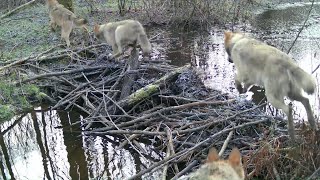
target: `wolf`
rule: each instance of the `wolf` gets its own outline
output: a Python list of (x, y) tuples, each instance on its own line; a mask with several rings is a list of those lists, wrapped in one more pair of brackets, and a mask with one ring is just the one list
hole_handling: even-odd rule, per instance
[(288, 119), (288, 132), (291, 139), (294, 140), (294, 128), (291, 102), (288, 106), (284, 102), (284, 97), (287, 97), (291, 100), (300, 101), (304, 106), (306, 110), (309, 124), (313, 130), (317, 130), (317, 127), (309, 101), (310, 100), (302, 95), (302, 90), (309, 94), (314, 93), (316, 86), (315, 79), (309, 74), (302, 69), (285, 53), (276, 48), (266, 44), (263, 42), (247, 36), (242, 33), (236, 33), (228, 31), (224, 31), (224, 41), (225, 49), (228, 55), (228, 60), (234, 63), (236, 71), (235, 80), (236, 87), (239, 93), (244, 93), (252, 85), (264, 86), (267, 99), (276, 109), (282, 109)]
[(50, 22), (50, 26), (53, 30), (55, 29), (57, 25), (61, 27), (61, 38), (63, 38), (66, 42), (67, 46), (70, 47), (70, 43), (69, 38), (71, 32), (74, 27), (81, 27), (87, 31), (88, 33), (88, 30), (86, 26), (88, 22), (85, 18), (80, 18), (77, 16), (72, 12), (64, 7), (63, 5), (59, 4), (57, 0), (47, 0), (47, 4), (49, 9)]
[(197, 180), (244, 180), (245, 178), (244, 169), (241, 160), (241, 156), (240, 151), (236, 148), (233, 149), (229, 155), (228, 159), (226, 160), (221, 160), (215, 148), (211, 148), (208, 154), (207, 158), (206, 163), (202, 165), (199, 169), (189, 175), (182, 178), (180, 179)]
[(94, 28), (94, 33), (97, 38), (106, 40), (107, 43), (112, 46), (113, 53), (112, 58), (115, 58), (119, 56), (123, 53), (123, 50), (124, 46), (132, 45), (135, 46), (139, 44), (144, 54), (149, 54), (151, 51), (151, 45), (143, 27), (140, 22), (139, 22), (135, 20), (122, 20), (124, 21), (111, 22), (101, 25), (95, 25)]

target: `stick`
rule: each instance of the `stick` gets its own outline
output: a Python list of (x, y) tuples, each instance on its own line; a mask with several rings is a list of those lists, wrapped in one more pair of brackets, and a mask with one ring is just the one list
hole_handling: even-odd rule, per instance
[[(167, 147), (168, 145), (170, 152), (171, 156), (172, 155), (176, 154), (175, 153), (173, 142), (172, 135), (171, 131), (169, 127), (166, 127), (166, 131), (168, 143)], [(176, 163), (174, 163), (174, 168), (176, 175), (179, 171), (179, 169)]]
[(312, 8), (313, 10), (314, 1), (316, 0), (313, 0), (307, 16), (307, 17), (304, 22), (297, 35), (289, 49), (288, 48), (287, 54), (290, 53), (291, 50), (297, 40), (300, 35), (300, 34), (304, 28), (306, 24), (307, 20), (308, 21)]
[(89, 67), (78, 69), (71, 70), (59, 72), (47, 73), (38, 75), (25, 80), (21, 81), (21, 83), (29, 82), (37, 79), (41, 79), (47, 77), (55, 76), (59, 76), (68, 74), (77, 73), (85, 71), (100, 69), (103, 69), (107, 67), (105, 66), (97, 66), (95, 67)]
[(174, 176), (171, 180), (175, 180), (186, 173), (190, 171), (190, 169), (192, 169), (197, 163), (198, 165), (198, 161), (196, 160), (192, 161), (189, 165), (188, 163), (188, 166)]
[[(125, 140), (121, 143), (119, 145), (116, 149), (117, 150), (121, 149), (126, 145), (128, 144), (128, 141), (129, 140), (132, 140), (142, 135), (140, 134), (134, 134), (130, 136), (129, 135), (128, 140), (126, 140)], [(152, 127), (148, 127), (143, 131), (149, 131), (151, 128)]]
[(234, 131), (230, 131), (228, 136), (224, 142), (222, 147), (218, 155), (221, 157), (225, 150), (228, 144), (228, 143), (230, 140), (232, 136)]
[(312, 178), (317, 177), (317, 175), (320, 171), (320, 166), (310, 177), (309, 176), (307, 180), (311, 180)]
[[(162, 178), (162, 180), (166, 180), (167, 172), (168, 168), (168, 164), (166, 164), (163, 169)], [(170, 148), (168, 144), (167, 146), (166, 154), (166, 158), (169, 158), (171, 154), (170, 152)]]
[(320, 68), (320, 64), (312, 71), (311, 75), (312, 74), (318, 70)]

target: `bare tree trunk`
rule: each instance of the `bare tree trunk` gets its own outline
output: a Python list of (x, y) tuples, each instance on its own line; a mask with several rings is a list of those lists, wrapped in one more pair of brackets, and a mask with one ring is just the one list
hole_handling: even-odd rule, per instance
[(73, 4), (73, 0), (58, 0), (58, 2), (64, 6), (66, 8), (73, 12), (74, 12)]
[(124, 15), (126, 12), (126, 6), (125, 8), (126, 4), (126, 0), (118, 0), (118, 7), (119, 13), (121, 16), (125, 16)]

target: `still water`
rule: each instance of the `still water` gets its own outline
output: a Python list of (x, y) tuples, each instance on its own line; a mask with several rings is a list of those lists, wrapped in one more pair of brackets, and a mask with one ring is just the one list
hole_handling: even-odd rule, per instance
[[(52, 111), (45, 108), (39, 107), (32, 112), (4, 123), (0, 125), (1, 131), (0, 145), (1, 147), (1, 165), (2, 179), (30, 179), (34, 180), (39, 179), (110, 179), (119, 180), (134, 175), (142, 168), (150, 166), (150, 163), (159, 160), (161, 155), (152, 150), (152, 146), (147, 143), (141, 145), (143, 151), (148, 152), (143, 158), (130, 151), (125, 148), (117, 149), (119, 141), (116, 137), (106, 136), (102, 138), (97, 136), (88, 136), (79, 132), (78, 126), (69, 126), (73, 123), (80, 121), (83, 116), (75, 111), (70, 112), (60, 111)], [(155, 172), (144, 179), (156, 179), (160, 176), (159, 172)], [(65, 127), (63, 130), (61, 126)]]
[[(34, 180), (41, 179), (124, 179), (149, 166), (154, 162), (162, 158), (164, 154), (155, 150), (153, 144), (147, 140), (141, 146), (147, 155), (142, 158), (130, 149), (123, 148), (117, 149), (120, 142), (117, 137), (106, 136), (102, 137), (82, 134), (79, 128), (81, 124), (73, 126), (70, 125), (81, 120), (83, 116), (78, 112), (52, 111), (44, 107), (39, 107), (25, 115), (18, 116), (11, 120), (0, 125), (1, 130), (0, 141), (1, 148), (0, 155), (0, 167), (2, 175), (0, 179), (30, 179)], [(223, 29), (213, 28), (209, 36), (198, 32), (186, 33), (171, 31), (164, 31), (152, 41), (154, 57), (165, 60), (170, 60), (172, 64), (180, 66), (190, 62), (198, 71), (199, 75), (208, 88), (213, 88), (238, 98), (238, 94), (234, 87), (234, 66), (228, 62), (223, 45)], [(310, 7), (310, 3), (305, 4), (298, 3), (294, 4), (284, 4), (275, 9), (259, 11), (248, 27), (234, 28), (241, 31), (245, 29), (249, 34), (281, 49), (286, 52), (291, 47), (299, 29), (305, 20)], [(320, 62), (320, 24), (320, 5), (316, 3), (307, 23), (307, 25), (294, 45), (289, 55), (294, 58), (303, 69), (310, 73), (315, 72), (311, 75), (317, 79), (317, 84), (320, 84), (320, 69), (314, 71)], [(319, 120), (320, 110), (320, 96), (319, 87), (315, 94), (309, 96), (315, 114)], [(263, 93), (259, 93), (260, 89), (255, 87), (252, 93), (248, 93), (242, 97), (257, 102), (263, 100)], [(295, 119), (304, 119), (305, 111), (302, 104), (295, 102)], [(143, 177), (143, 179), (159, 179), (161, 171)], [(61, 126), (66, 127), (62, 130)]]

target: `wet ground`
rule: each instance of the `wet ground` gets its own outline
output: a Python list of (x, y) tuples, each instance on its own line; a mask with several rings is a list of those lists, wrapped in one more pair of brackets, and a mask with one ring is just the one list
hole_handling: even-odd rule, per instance
[[(38, 107), (32, 112), (24, 116), (15, 118), (8, 122), (1, 124), (1, 134), (0, 139), (1, 151), (0, 166), (3, 179), (45, 179), (50, 179), (123, 179), (134, 174), (142, 168), (149, 166), (154, 161), (160, 158), (162, 154), (151, 150), (152, 146), (147, 143), (141, 145), (151, 155), (145, 159), (138, 158), (126, 148), (116, 150), (117, 138), (113, 137), (104, 138), (89, 136), (79, 133), (79, 129), (69, 128), (63, 131), (59, 126), (66, 126), (83, 118), (81, 114), (75, 111), (71, 112), (49, 111), (44, 107)], [(213, 28), (210, 35), (197, 32), (185, 33), (170, 31), (158, 31), (152, 40), (154, 58), (168, 60), (175, 65), (181, 66), (187, 63), (193, 64), (207, 87), (216, 89), (234, 96), (239, 96), (234, 87), (234, 66), (227, 61), (227, 56), (223, 47), (223, 29)], [(306, 17), (311, 4), (284, 4), (275, 9), (258, 12), (256, 17), (246, 29), (250, 29), (249, 34), (266, 42), (287, 51), (293, 42), (298, 31)], [(311, 73), (320, 63), (319, 57), (320, 49), (319, 43), (320, 37), (320, 5), (316, 4), (305, 28), (291, 50), (290, 54), (304, 70)], [(319, 118), (320, 112), (319, 88), (314, 95), (309, 96), (315, 115)], [(305, 110), (299, 103), (295, 103), (295, 118), (300, 119), (305, 118)], [(263, 93), (259, 93), (259, 88), (255, 88), (255, 94), (248, 93), (242, 97), (250, 99), (251, 94), (257, 103), (263, 98)], [(311, 75), (317, 78), (317, 83), (320, 84), (320, 68)], [(158, 179), (160, 172), (155, 172), (152, 177), (145, 177), (145, 179)]]

